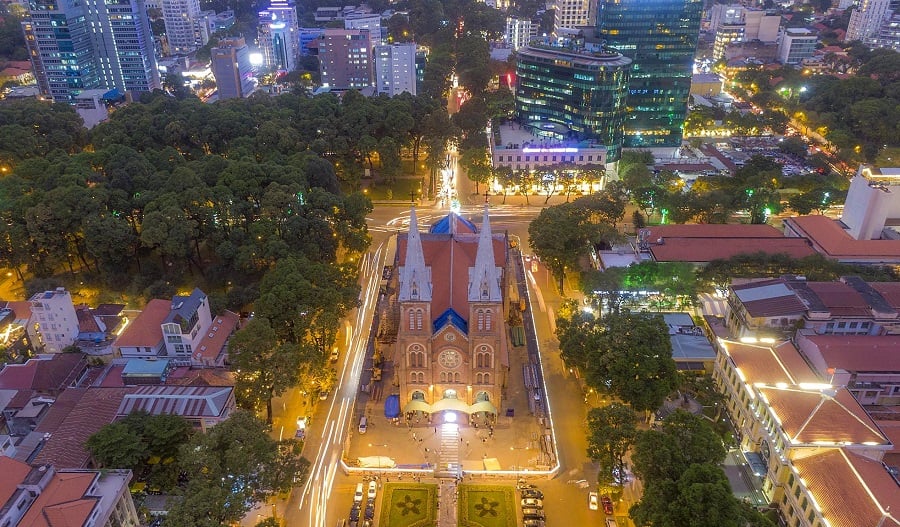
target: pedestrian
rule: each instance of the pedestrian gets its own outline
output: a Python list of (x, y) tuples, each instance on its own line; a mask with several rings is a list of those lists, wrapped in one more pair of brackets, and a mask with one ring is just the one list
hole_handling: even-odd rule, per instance
[(427, 453), (429, 452), (429, 448), (427, 447), (425, 447), (425, 452)]
[(434, 428), (434, 432), (436, 435), (437, 431), (437, 427)]
[(461, 444), (463, 442), (463, 438), (461, 437), (459, 439)]
[(466, 441), (466, 446), (469, 447), (469, 441)]

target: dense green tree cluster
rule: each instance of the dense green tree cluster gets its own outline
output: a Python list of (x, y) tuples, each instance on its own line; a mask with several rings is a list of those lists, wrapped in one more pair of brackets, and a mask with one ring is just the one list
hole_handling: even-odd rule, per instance
[(557, 321), (557, 335), (559, 340), (561, 356), (566, 363), (583, 370), (586, 384), (599, 392), (613, 395), (630, 405), (634, 411), (645, 412), (656, 410), (670, 393), (679, 386), (679, 377), (672, 356), (672, 349), (667, 327), (660, 315), (621, 313), (609, 313), (601, 319), (577, 309), (570, 309), (569, 315), (561, 315)]
[(238, 411), (225, 421), (203, 433), (197, 433), (180, 449), (180, 463), (189, 480), (179, 489), (180, 499), (171, 508), (166, 518), (166, 524), (175, 527), (217, 527), (239, 521), (255, 503), (266, 500), (272, 496), (289, 490), (292, 486), (306, 479), (309, 462), (300, 456), (299, 444), (293, 439), (277, 441), (270, 438), (267, 425), (248, 412)]
[(145, 482), (152, 488), (167, 492), (176, 487), (181, 470), (178, 457), (180, 448), (190, 439), (193, 428), (184, 418), (176, 415), (150, 415), (144, 412), (135, 412), (116, 422), (107, 425), (87, 439), (86, 446), (100, 466), (106, 468), (124, 468), (131, 469), (138, 480)]
[(627, 406), (614, 402), (606, 406), (591, 409), (588, 413), (588, 457), (599, 464), (598, 483), (601, 488), (614, 492), (618, 486), (613, 477), (613, 471), (617, 470), (624, 474), (625, 469), (624, 456), (633, 443), (637, 435), (637, 414)]
[(0, 67), (8, 60), (17, 61), (25, 61), (29, 60), (21, 24), (22, 18), (12, 4), (4, 8), (11, 11), (0, 16)]
[(617, 185), (612, 185), (602, 192), (579, 198), (574, 201), (542, 209), (541, 214), (529, 224), (529, 244), (534, 252), (550, 270), (558, 281), (561, 292), (566, 271), (574, 271), (579, 269), (580, 259), (588, 254), (593, 244), (605, 244), (609, 245), (622, 238), (614, 225), (624, 217), (625, 197)]
[(341, 194), (341, 188), (357, 189), (363, 168), (378, 157), (382, 171), (398, 173), (401, 147), (415, 158), (442, 148), (449, 139), (450, 129), (443, 106), (426, 97), (365, 98), (350, 92), (342, 101), (331, 95), (312, 98), (288, 94), (277, 98), (257, 97), (208, 105), (194, 99), (177, 100), (160, 94), (122, 108), (88, 134), (70, 106), (23, 102), (0, 105), (0, 128), (5, 140), (0, 148), (0, 166), (8, 176), (0, 180), (0, 261), (14, 270), (25, 269), (37, 277), (49, 276), (64, 266), (79, 267), (102, 277), (107, 285), (122, 288), (136, 269), (141, 272), (131, 285), (137, 293), (159, 281), (178, 280), (185, 271), (202, 273), (209, 284), (235, 283), (230, 304), (236, 307), (253, 299), (254, 284), (277, 260), (298, 254), (312, 262), (328, 263), (339, 254), (357, 255), (369, 244), (363, 217), (371, 208), (362, 193)]
[(660, 527), (763, 527), (772, 525), (756, 511), (745, 506), (733, 495), (727, 478), (719, 465), (724, 461), (726, 453), (721, 439), (703, 417), (678, 410), (665, 419), (657, 429), (640, 432), (635, 442), (632, 457), (635, 474), (643, 481), (644, 493), (640, 501), (631, 507), (630, 514), (636, 525)]

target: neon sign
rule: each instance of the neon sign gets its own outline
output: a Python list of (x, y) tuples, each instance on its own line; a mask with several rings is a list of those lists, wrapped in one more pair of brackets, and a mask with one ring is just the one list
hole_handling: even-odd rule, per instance
[(567, 147), (547, 148), (533, 148), (527, 147), (523, 149), (523, 153), (575, 153), (580, 152), (578, 148)]

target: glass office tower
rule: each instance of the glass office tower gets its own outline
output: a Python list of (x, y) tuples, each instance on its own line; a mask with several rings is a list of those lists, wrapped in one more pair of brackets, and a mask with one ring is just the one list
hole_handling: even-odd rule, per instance
[(623, 138), (623, 124), (625, 116), (625, 97), (631, 60), (620, 54), (607, 49), (588, 50), (570, 41), (557, 45), (548, 40), (543, 42), (535, 41), (518, 50), (516, 70), (517, 77), (515, 99), (517, 121), (523, 124), (546, 122), (564, 125), (575, 136), (561, 139), (595, 139), (606, 145), (608, 162), (616, 161), (620, 156)]
[(702, 6), (702, 0), (599, 0), (597, 22), (598, 35), (609, 45), (633, 61), (627, 102), (628, 110), (625, 123), (625, 147), (680, 146), (690, 87), (694, 55), (697, 47)]

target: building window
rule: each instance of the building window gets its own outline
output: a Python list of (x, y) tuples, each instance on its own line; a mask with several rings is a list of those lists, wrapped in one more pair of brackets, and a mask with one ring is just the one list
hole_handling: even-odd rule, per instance
[(478, 309), (480, 310), (476, 310), (477, 328), (480, 332), (484, 330), (485, 316), (484, 310)]
[(485, 313), (485, 330), (490, 331), (492, 330), (492, 311), (490, 310), (486, 310)]
[(447, 382), (447, 372), (440, 372), (440, 382), (445, 383)]
[(416, 329), (421, 331), (422, 327), (423, 311), (422, 309), (417, 309), (416, 312)]
[(461, 382), (461, 374), (458, 372), (454, 372), (453, 375), (453, 382), (457, 383)]

